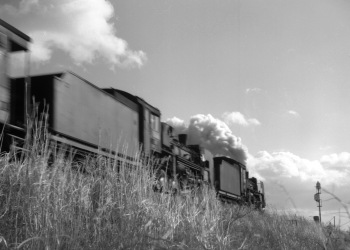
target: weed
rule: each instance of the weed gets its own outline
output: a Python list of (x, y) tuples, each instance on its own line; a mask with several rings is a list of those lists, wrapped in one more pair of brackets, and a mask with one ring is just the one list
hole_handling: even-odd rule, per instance
[[(131, 168), (126, 162), (90, 155), (75, 161), (74, 152), (65, 146), (59, 146), (51, 143), (44, 122), (31, 122), (32, 132), (27, 137), (23, 150), (12, 148), (10, 152), (0, 156), (0, 246), (4, 249), (299, 249), (336, 249), (340, 244), (326, 235), (316, 224), (294, 215), (282, 214), (270, 209), (263, 212), (247, 207), (225, 204), (217, 200), (215, 191), (211, 187), (203, 186), (191, 193), (175, 195), (153, 191), (155, 177), (153, 161), (144, 161), (139, 153), (135, 153), (136, 164)], [(295, 219), (299, 223), (290, 223)]]

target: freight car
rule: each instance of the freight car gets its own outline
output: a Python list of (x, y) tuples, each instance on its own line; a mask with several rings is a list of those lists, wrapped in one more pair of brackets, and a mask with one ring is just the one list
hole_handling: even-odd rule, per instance
[[(74, 73), (67, 71), (51, 74), (13, 78), (9, 78), (7, 74), (8, 64), (7, 59), (9, 53), (20, 50), (27, 51), (30, 38), (0, 19), (1, 56), (0, 67), (0, 128), (4, 136), (1, 151), (9, 147), (14, 140), (24, 138), (30, 104), (29, 100), (33, 97), (38, 106), (39, 112), (47, 110), (48, 114), (48, 121), (51, 140), (70, 145), (77, 149), (110, 157), (111, 156), (126, 160), (132, 164), (134, 160), (133, 156), (140, 148), (145, 157), (158, 159), (159, 180), (169, 180), (166, 182), (178, 191), (204, 183), (214, 185), (220, 198), (224, 200), (233, 201), (244, 204), (252, 204), (260, 208), (265, 207), (265, 201), (263, 183), (258, 183), (255, 178), (249, 178), (249, 173), (244, 165), (232, 159), (225, 157), (213, 157), (209, 151), (197, 145), (188, 145), (186, 134), (176, 135), (172, 127), (161, 121), (161, 111), (141, 98), (121, 90), (111, 88), (101, 89)], [(210, 176), (214, 177), (212, 181)]]

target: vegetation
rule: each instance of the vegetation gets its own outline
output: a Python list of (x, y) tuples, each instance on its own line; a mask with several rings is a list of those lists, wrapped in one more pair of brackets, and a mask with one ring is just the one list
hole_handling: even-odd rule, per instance
[[(201, 187), (186, 194), (176, 195), (166, 192), (161, 193), (153, 191), (154, 175), (152, 163), (145, 163), (130, 167), (124, 162), (118, 167), (116, 161), (98, 156), (88, 156), (78, 161), (74, 158), (74, 154), (65, 147), (50, 144), (45, 130), (40, 121), (33, 124), (34, 132), (27, 138), (22, 150), (13, 148), (10, 153), (3, 153), (0, 158), (0, 249), (299, 249), (347, 249), (345, 234), (328, 231), (303, 218), (268, 210), (263, 212), (246, 207), (223, 204), (216, 199), (214, 190), (206, 186)], [(135, 154), (136, 158), (140, 159), (140, 154)]]

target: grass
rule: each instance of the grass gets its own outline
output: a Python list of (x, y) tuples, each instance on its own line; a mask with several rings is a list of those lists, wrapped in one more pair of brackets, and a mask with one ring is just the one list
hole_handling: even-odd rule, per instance
[[(296, 217), (287, 213), (282, 214), (270, 209), (263, 212), (244, 207), (221, 203), (216, 198), (215, 193), (210, 187), (204, 186), (185, 195), (172, 195), (152, 191), (155, 178), (154, 167), (149, 162), (129, 168), (123, 161), (119, 167), (115, 161), (98, 156), (88, 156), (76, 162), (67, 147), (50, 144), (43, 122), (36, 122), (31, 125), (34, 132), (27, 139), (23, 150), (14, 150), (0, 155), (0, 249), (215, 249), (346, 249), (346, 238), (341, 238), (335, 231), (331, 234), (321, 227), (301, 217)], [(88, 174), (75, 170), (85, 167)], [(140, 154), (135, 154), (135, 158), (141, 160)]]

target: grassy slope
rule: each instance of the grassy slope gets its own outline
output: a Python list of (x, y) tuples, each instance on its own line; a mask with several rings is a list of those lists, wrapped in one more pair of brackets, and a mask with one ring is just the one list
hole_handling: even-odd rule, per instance
[[(0, 160), (0, 249), (179, 249), (325, 249), (346, 249), (346, 239), (338, 233), (331, 236), (315, 224), (300, 217), (297, 224), (292, 222), (296, 218), (287, 214), (282, 215), (272, 211), (259, 212), (249, 208), (222, 204), (215, 199), (215, 192), (206, 186), (190, 194), (178, 196), (153, 192), (152, 185), (154, 178), (152, 167), (146, 164), (131, 168), (122, 165), (118, 173), (114, 163), (101, 157), (91, 157), (79, 162), (74, 162), (55, 146), (50, 146), (44, 136), (38, 136), (45, 133), (38, 129), (32, 140), (26, 145), (27, 151), (2, 154)], [(82, 166), (86, 167), (92, 174), (86, 175), (73, 170)]]

